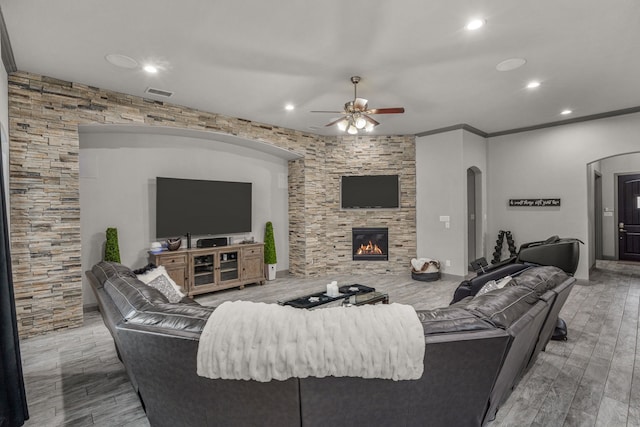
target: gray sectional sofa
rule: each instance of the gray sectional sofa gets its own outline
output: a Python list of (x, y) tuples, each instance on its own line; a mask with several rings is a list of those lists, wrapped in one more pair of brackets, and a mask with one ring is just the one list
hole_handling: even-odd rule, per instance
[(419, 380), (399, 381), (347, 377), (301, 378), (266, 382), (206, 379), (196, 375), (196, 359), (199, 336), (213, 308), (200, 306), (188, 297), (172, 305), (161, 293), (139, 281), (130, 269), (118, 264), (101, 262), (87, 272), (106, 326), (112, 334), (117, 351), (143, 404), (152, 426), (352, 426), (357, 425), (454, 426), (481, 426), (492, 420), (500, 406), (549, 340), (559, 312), (576, 280), (555, 267), (537, 267), (523, 273), (509, 286), (442, 308), (417, 312), (423, 326), (425, 343), (424, 374)]

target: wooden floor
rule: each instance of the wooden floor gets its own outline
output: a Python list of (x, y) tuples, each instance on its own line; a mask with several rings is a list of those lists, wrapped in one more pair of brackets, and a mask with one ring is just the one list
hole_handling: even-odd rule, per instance
[[(640, 298), (640, 265), (630, 263), (599, 261), (590, 281), (579, 281), (573, 290), (561, 314), (569, 326), (569, 340), (565, 342), (551, 342), (499, 412), (496, 419), (490, 426), (640, 426), (640, 339), (638, 329)], [(97, 312), (86, 313), (83, 327), (23, 340), (21, 344), (25, 382), (31, 418), (25, 426), (149, 426), (148, 422), (122, 367), (116, 356), (111, 337)], [(230, 290), (198, 297), (201, 304), (216, 305), (228, 300), (244, 300), (272, 302), (322, 290), (329, 281), (337, 280), (340, 285), (358, 283), (389, 293), (392, 302), (411, 304), (418, 310), (448, 305), (458, 280), (442, 280), (435, 282), (416, 282), (407, 277), (385, 274), (370, 276), (341, 276), (319, 279), (280, 278), (263, 286), (248, 286), (242, 290)]]

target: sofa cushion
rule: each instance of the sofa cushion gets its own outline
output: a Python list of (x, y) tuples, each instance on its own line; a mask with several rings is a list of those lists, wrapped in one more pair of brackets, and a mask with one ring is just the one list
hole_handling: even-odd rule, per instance
[(501, 289), (497, 289), (475, 297), (465, 305), (465, 310), (469, 311), (480, 318), (488, 321), (500, 328), (506, 329), (512, 324), (526, 313), (539, 299), (535, 291), (523, 286), (508, 286)]
[(515, 279), (513, 285), (524, 286), (536, 292), (539, 297), (549, 290), (552, 290), (569, 278), (568, 274), (559, 268), (554, 266), (543, 266), (530, 269), (524, 272)]
[(490, 329), (495, 329), (492, 324), (476, 316), (463, 308), (459, 306), (451, 306), (449, 307), (439, 308), (432, 310), (422, 310), (416, 311), (417, 315), (423, 326), (425, 336), (435, 334), (457, 332)]
[(153, 309), (155, 304), (169, 303), (168, 299), (158, 290), (147, 285), (133, 277), (115, 275), (107, 280), (104, 284), (104, 288), (106, 292), (111, 298), (124, 318), (129, 319), (138, 312)]
[(92, 267), (92, 272), (97, 279), (101, 287), (105, 283), (107, 279), (116, 276), (130, 277), (135, 278), (136, 276), (129, 268), (125, 266), (118, 263), (102, 261)]
[(174, 303), (159, 303), (151, 307), (146, 307), (146, 310), (137, 312), (126, 321), (130, 324), (148, 326), (192, 332), (201, 332), (203, 329), (209, 317), (216, 308), (197, 305)]

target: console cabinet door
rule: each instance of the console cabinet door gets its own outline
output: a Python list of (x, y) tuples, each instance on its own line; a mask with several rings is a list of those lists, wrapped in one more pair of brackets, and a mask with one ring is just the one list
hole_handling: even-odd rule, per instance
[(264, 259), (262, 246), (257, 247), (243, 248), (242, 265), (243, 281), (246, 283), (251, 283), (262, 282), (265, 280), (264, 273)]
[(164, 252), (166, 253), (154, 254), (151, 255), (150, 261), (155, 264), (164, 266), (167, 273), (183, 290), (183, 292), (188, 293), (189, 281), (189, 271), (187, 257), (187, 253), (178, 253)]
[(192, 271), (191, 274), (191, 281), (189, 287), (189, 295), (194, 295), (209, 292), (215, 289), (218, 283), (216, 271), (218, 267), (217, 261), (218, 251), (199, 251), (191, 253), (191, 258), (190, 262)]
[(166, 266), (165, 268), (170, 278), (174, 280), (183, 290), (183, 292), (188, 292), (187, 285), (188, 287), (188, 269), (186, 264), (179, 266)]
[(217, 267), (218, 275), (218, 284), (225, 286), (232, 285), (241, 281), (241, 278), (239, 266), (239, 260), (240, 250), (221, 250), (218, 254), (218, 263)]

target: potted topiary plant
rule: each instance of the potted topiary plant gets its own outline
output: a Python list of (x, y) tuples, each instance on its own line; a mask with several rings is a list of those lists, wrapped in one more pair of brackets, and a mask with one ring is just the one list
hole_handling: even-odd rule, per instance
[(108, 261), (113, 262), (120, 263), (121, 261), (119, 250), (117, 228), (108, 227), (106, 231), (106, 241), (105, 248), (104, 261)]
[(265, 227), (264, 242), (264, 252), (265, 274), (268, 280), (275, 280), (276, 276), (276, 266), (277, 260), (275, 243), (272, 222), (267, 222)]

